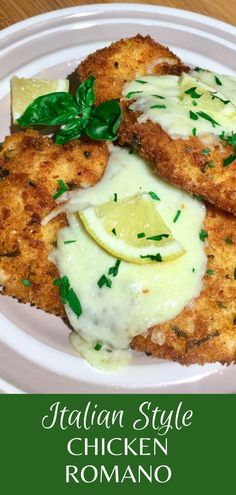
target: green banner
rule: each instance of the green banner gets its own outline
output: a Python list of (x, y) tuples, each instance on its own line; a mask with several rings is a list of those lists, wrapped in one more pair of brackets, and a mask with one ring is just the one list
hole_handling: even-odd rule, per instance
[(129, 395), (34, 395), (16, 396), (0, 396), (1, 406), (1, 466), (0, 489), (4, 495), (21, 494), (63, 494), (80, 495), (161, 494), (222, 494), (226, 489), (230, 493), (235, 491), (235, 457), (232, 452), (236, 439), (236, 397), (232, 395)]

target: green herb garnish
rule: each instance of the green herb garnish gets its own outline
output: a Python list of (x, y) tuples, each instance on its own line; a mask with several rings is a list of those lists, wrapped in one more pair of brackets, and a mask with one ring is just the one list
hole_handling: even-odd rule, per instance
[(160, 235), (156, 235), (149, 237), (145, 238), (148, 240), (160, 241), (164, 238), (168, 238), (169, 236), (169, 234), (158, 234)]
[(202, 111), (198, 111), (197, 114), (200, 117), (208, 121), (212, 124), (213, 127), (220, 126), (220, 124), (216, 121), (209, 115), (206, 113)]
[(154, 94), (151, 96), (156, 97), (162, 99), (167, 99), (165, 97), (157, 94)]
[(224, 240), (226, 244), (232, 245), (233, 244), (233, 240), (230, 238), (225, 238)]
[(208, 238), (208, 232), (202, 229), (201, 230), (199, 234), (199, 237), (202, 242), (203, 242), (207, 239), (205, 238)]
[(192, 135), (195, 136), (196, 136), (197, 130), (198, 129), (194, 128), (192, 130)]
[(235, 266), (234, 273), (234, 280), (236, 280), (236, 268)]
[(113, 201), (116, 202), (117, 202), (117, 193), (114, 193)]
[(75, 98), (70, 94), (66, 92), (58, 92), (52, 93), (38, 97), (28, 106), (23, 114), (17, 121), (21, 127), (31, 127), (35, 125), (41, 125), (50, 126), (59, 125), (63, 126), (56, 135), (55, 140), (56, 144), (63, 144), (69, 141), (80, 138), (82, 134), (86, 135), (95, 140), (113, 140), (117, 138), (116, 132), (121, 121), (121, 109), (117, 100), (112, 100), (106, 101), (94, 108), (95, 98), (94, 88), (95, 78), (90, 76), (82, 83), (77, 90)]
[(57, 181), (59, 185), (59, 188), (55, 195), (53, 195), (53, 199), (55, 199), (55, 200), (60, 196), (69, 190), (68, 186), (65, 184), (63, 180), (60, 179), (58, 180)]
[(211, 276), (212, 275), (214, 274), (214, 270), (210, 269), (208, 269), (207, 271), (206, 269), (206, 274)]
[(212, 96), (212, 100), (217, 99), (221, 101), (222, 103), (226, 105), (226, 104), (230, 103), (230, 100), (223, 100), (223, 99), (216, 95), (212, 92), (210, 92), (211, 96)]
[(54, 281), (54, 285), (58, 286), (59, 287), (61, 299), (63, 304), (68, 304), (71, 310), (76, 314), (78, 318), (82, 315), (82, 310), (80, 302), (74, 290), (70, 287), (70, 283), (68, 277), (64, 276), (55, 280)]
[(209, 154), (211, 150), (208, 148), (204, 149), (203, 150), (202, 148), (201, 153), (205, 155), (209, 155)]
[(68, 240), (64, 241), (64, 243), (65, 245), (77, 242), (76, 240)]
[(116, 229), (114, 227), (112, 230), (112, 233), (116, 236), (117, 236)]
[(127, 92), (126, 98), (129, 99), (134, 95), (136, 94), (143, 93), (142, 89), (141, 91), (132, 91), (128, 93)]
[(145, 233), (141, 232), (143, 233), (138, 233), (137, 236), (137, 238), (144, 238), (145, 237)]
[(147, 84), (149, 82), (141, 80), (136, 80), (137, 83), (143, 84)]
[(112, 282), (104, 273), (100, 278), (97, 283), (100, 288), (101, 288), (105, 285), (106, 287), (111, 288), (112, 286)]
[(181, 210), (177, 210), (176, 214), (173, 220), (173, 221), (175, 224), (178, 219), (181, 213)]
[(192, 111), (190, 109), (189, 113), (189, 117), (193, 120), (198, 120), (198, 115)]
[(208, 163), (208, 167), (210, 168), (214, 168), (214, 163), (211, 159)]
[(153, 200), (157, 200), (160, 201), (160, 199), (156, 193), (152, 191), (148, 192), (148, 193)]
[(29, 287), (31, 284), (30, 280), (28, 279), (22, 279), (21, 281), (22, 285), (26, 286), (24, 287)]
[(196, 87), (191, 87), (193, 88), (190, 88), (184, 92), (184, 93), (188, 95), (192, 98), (196, 99), (201, 97), (203, 95), (201, 94), (199, 95), (196, 91)]
[(155, 105), (154, 105), (149, 108), (152, 109), (156, 109), (154, 108), (163, 109), (164, 108), (165, 110), (166, 106), (167, 105), (160, 105), (162, 104), (158, 105), (159, 104)]
[(204, 197), (203, 196), (199, 194), (200, 195), (194, 194), (194, 198), (198, 200), (199, 201), (204, 201)]
[(236, 160), (236, 149), (235, 147), (235, 152), (227, 157), (227, 158), (223, 160), (223, 167), (225, 167), (229, 165), (234, 161)]
[(195, 273), (195, 268), (192, 268), (192, 273)]
[(222, 83), (220, 79), (215, 75), (214, 78), (217, 85), (222, 86)]
[(198, 104), (194, 99), (192, 102), (192, 106), (197, 106)]
[(160, 253), (155, 254), (157, 255), (140, 255), (140, 258), (145, 259), (143, 258), (148, 258), (152, 260), (157, 262), (161, 262), (163, 261), (161, 256)]
[(94, 350), (98, 351), (101, 350), (102, 346), (103, 345), (99, 342), (98, 341), (94, 348)]
[(115, 265), (115, 266), (109, 268), (108, 273), (110, 275), (114, 277), (116, 277), (118, 273), (120, 264), (121, 262), (121, 260), (117, 259)]

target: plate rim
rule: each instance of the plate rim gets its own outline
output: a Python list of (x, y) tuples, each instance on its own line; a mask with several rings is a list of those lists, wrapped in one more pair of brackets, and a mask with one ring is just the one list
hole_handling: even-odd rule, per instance
[(71, 14), (88, 13), (100, 13), (103, 11), (116, 11), (123, 10), (132, 11), (135, 5), (135, 11), (146, 12), (148, 11), (162, 14), (179, 15), (183, 18), (189, 20), (195, 20), (204, 25), (210, 25), (214, 27), (219, 27), (224, 31), (229, 28), (231, 33), (236, 36), (236, 27), (232, 24), (226, 22), (213, 17), (183, 9), (180, 9), (172, 7), (167, 7), (156, 5), (140, 3), (139, 4), (126, 2), (124, 3), (99, 3), (95, 4), (81, 5), (59, 9), (55, 9), (51, 11), (36, 15), (17, 22), (5, 28), (0, 31), (0, 40), (5, 37), (32, 24), (37, 24), (46, 19), (57, 19), (55, 18)]

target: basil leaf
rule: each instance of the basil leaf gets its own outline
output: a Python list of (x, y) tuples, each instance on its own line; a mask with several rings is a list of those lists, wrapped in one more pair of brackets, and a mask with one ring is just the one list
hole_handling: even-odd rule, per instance
[(74, 118), (72, 119), (71, 119), (67, 125), (56, 134), (55, 143), (58, 144), (63, 144), (68, 142), (72, 140), (79, 139), (84, 126), (83, 123), (82, 119)]
[(120, 124), (121, 120), (121, 109), (119, 103), (114, 99), (112, 100), (106, 101), (97, 106), (92, 112), (91, 118), (85, 130), (86, 134), (92, 139), (97, 140), (113, 140), (117, 138), (117, 134), (116, 132)]
[(81, 114), (81, 118), (86, 121), (85, 126), (91, 114), (93, 105), (95, 100), (95, 94), (94, 89), (95, 77), (91, 76), (81, 84), (77, 90), (76, 95), (76, 100), (78, 107), (78, 113)]
[(65, 124), (74, 116), (78, 113), (78, 110), (71, 94), (64, 92), (56, 92), (41, 96), (37, 98), (28, 106), (23, 114), (17, 121), (21, 127), (29, 127), (33, 125), (60, 125)]

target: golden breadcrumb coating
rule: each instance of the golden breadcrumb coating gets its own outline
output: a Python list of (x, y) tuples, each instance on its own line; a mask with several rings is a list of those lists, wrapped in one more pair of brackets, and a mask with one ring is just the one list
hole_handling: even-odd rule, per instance
[[(48, 256), (56, 241), (58, 230), (66, 224), (66, 216), (62, 214), (48, 224), (41, 226), (41, 220), (57, 205), (53, 197), (59, 187), (57, 182), (60, 178), (71, 189), (95, 184), (102, 177), (108, 158), (108, 151), (105, 143), (82, 143), (78, 141), (73, 141), (62, 146), (54, 144), (52, 140), (42, 136), (36, 130), (18, 133), (7, 137), (0, 152), (0, 284), (3, 288), (1, 293), (15, 297), (21, 301), (30, 303), (44, 310), (65, 317), (65, 312), (60, 300), (58, 288), (53, 285), (53, 281), (58, 275), (56, 267), (48, 260)], [(25, 286), (23, 281), (29, 281), (30, 285)]]

